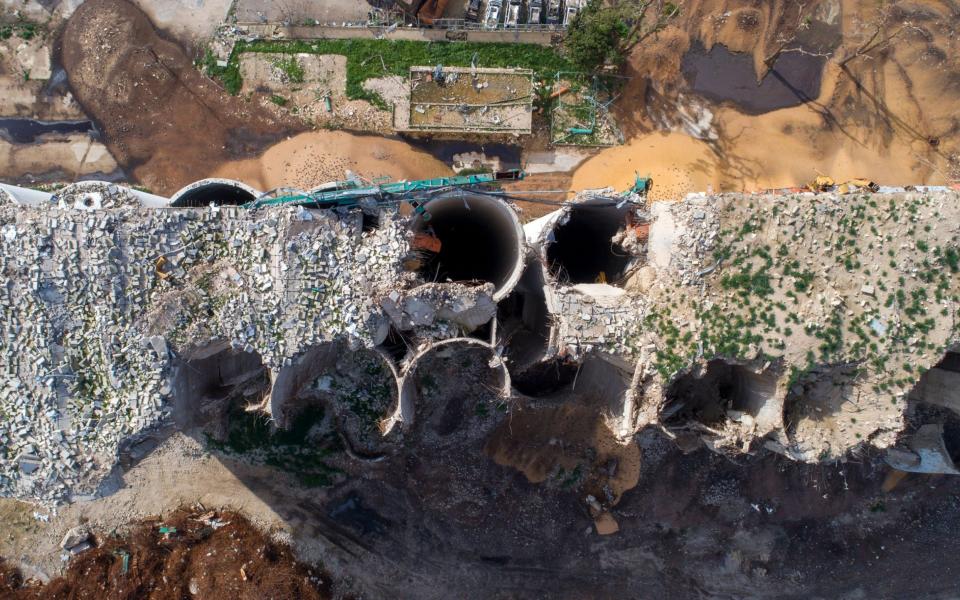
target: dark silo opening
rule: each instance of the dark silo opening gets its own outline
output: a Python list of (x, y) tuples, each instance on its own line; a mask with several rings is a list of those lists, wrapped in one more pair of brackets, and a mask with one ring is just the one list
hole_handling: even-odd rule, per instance
[(257, 198), (250, 190), (235, 184), (220, 182), (209, 182), (179, 193), (173, 201), (172, 206), (189, 208), (205, 207), (211, 204), (219, 206), (239, 206), (253, 201)]
[(606, 282), (614, 285), (621, 282), (632, 259), (628, 253), (611, 241), (614, 235), (625, 228), (629, 209), (608, 205), (584, 203), (571, 208), (567, 222), (559, 224), (553, 231), (554, 241), (547, 247), (547, 259), (551, 273), (562, 282), (576, 284)]

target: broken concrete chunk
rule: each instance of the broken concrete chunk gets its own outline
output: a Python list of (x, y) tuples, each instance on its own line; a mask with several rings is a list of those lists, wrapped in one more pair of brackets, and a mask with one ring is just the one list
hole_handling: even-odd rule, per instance
[(76, 554), (93, 546), (90, 544), (91, 534), (88, 528), (84, 525), (80, 525), (68, 530), (60, 544), (61, 548)]

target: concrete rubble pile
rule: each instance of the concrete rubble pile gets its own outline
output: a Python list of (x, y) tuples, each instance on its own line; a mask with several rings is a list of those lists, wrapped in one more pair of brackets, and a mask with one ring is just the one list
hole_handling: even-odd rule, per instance
[[(132, 191), (101, 184), (62, 190), (54, 202), (31, 208), (16, 204), (0, 187), (0, 240), (6, 283), (0, 291), (0, 412), (0, 495), (55, 501), (92, 493), (115, 464), (120, 444), (167, 420), (176, 383), (174, 365), (227, 349), (256, 354), (270, 373), (273, 392), (263, 408), (282, 421), (284, 408), (309, 382), (300, 375), (330, 376), (317, 361), (334, 363), (342, 349), (376, 348), (385, 365), (383, 386), (398, 388), (396, 411), (383, 416), (391, 425), (414, 418), (412, 375), (419, 359), (442, 345), (482, 348), (503, 371), (504, 395), (511, 395), (511, 366), (534, 375), (559, 357), (568, 364), (603, 357), (628, 381), (616, 429), (624, 439), (646, 426), (657, 426), (679, 439), (699, 438), (718, 453), (752, 453), (763, 447), (802, 461), (837, 460), (861, 445), (902, 448), (891, 460), (931, 469), (927, 444), (899, 442), (912, 406), (906, 397), (924, 371), (938, 364), (960, 339), (955, 317), (960, 292), (957, 193), (945, 190), (897, 191), (872, 195), (838, 194), (694, 195), (681, 202), (645, 206), (641, 199), (610, 195), (576, 215), (580, 222), (562, 234), (576, 205), (527, 224), (522, 242), (512, 208), (475, 202), (476, 216), (499, 222), (502, 246), (515, 260), (491, 283), (428, 283), (406, 265), (417, 230), (394, 209), (381, 209), (377, 227), (366, 231), (360, 211), (219, 207), (150, 210), (136, 205)], [(581, 247), (598, 231), (602, 257), (584, 262)], [(434, 203), (436, 219), (458, 218), (461, 202)], [(409, 351), (403, 360), (384, 351), (399, 331)], [(953, 370), (924, 387), (930, 395)], [(99, 209), (82, 199), (99, 193)], [(566, 235), (566, 249), (549, 249)]]
[(394, 327), (401, 331), (410, 331), (416, 328), (419, 338), (443, 339), (471, 332), (490, 321), (497, 314), (497, 304), (493, 299), (494, 284), (488, 283), (477, 286), (470, 286), (454, 283), (441, 284), (427, 283), (407, 292), (391, 291), (381, 304)]
[(621, 339), (621, 351), (638, 357), (648, 401), (639, 408), (635, 424), (664, 423), (662, 412), (672, 400), (671, 387), (678, 379), (706, 377), (708, 361), (718, 359), (735, 370), (732, 381), (738, 391), (727, 401), (725, 418), (707, 423), (693, 413), (687, 426), (704, 433), (710, 447), (733, 452), (754, 451), (753, 441), (795, 459), (811, 462), (839, 459), (858, 446), (889, 447), (896, 443), (914, 408), (906, 399), (925, 371), (935, 366), (960, 338), (955, 316), (958, 304), (957, 229), (948, 216), (956, 212), (957, 193), (946, 189), (898, 190), (877, 194), (816, 194), (809, 193), (690, 195), (684, 202), (654, 205), (650, 233), (650, 261), (659, 274), (645, 294), (646, 306), (638, 313), (633, 332)]
[(0, 441), (5, 451), (0, 461), (0, 494), (51, 501), (92, 493), (116, 462), (118, 445), (168, 417), (173, 354), (185, 357), (226, 341), (233, 349), (258, 352), (266, 366), (277, 372), (303, 349), (335, 338), (372, 348), (378, 325), (383, 321), (378, 299), (418, 282), (414, 274), (400, 271), (401, 258), (409, 251), (402, 220), (396, 213), (381, 219), (381, 228), (362, 233), (360, 216), (291, 208), (252, 211), (231, 207), (196, 209), (145, 210), (128, 204), (119, 209), (77, 210), (64, 198), (66, 208), (27, 208), (10, 204), (0, 207), (2, 265), (9, 278), (0, 293), (0, 324), (4, 331), (0, 368)]
[[(901, 447), (922, 459), (916, 440), (900, 443), (915, 407), (906, 398), (925, 371), (935, 366), (960, 340), (956, 318), (960, 254), (958, 228), (951, 224), (958, 193), (947, 189), (887, 189), (876, 195), (795, 193), (690, 195), (684, 201), (651, 205), (649, 239), (643, 263), (621, 286), (598, 283), (563, 284), (552, 280), (547, 264), (546, 306), (551, 320), (550, 342), (554, 351), (576, 359), (596, 351), (633, 360), (636, 390), (625, 400), (621, 431), (630, 432), (654, 424), (677, 436), (693, 434), (716, 451), (735, 454), (764, 448), (807, 462), (842, 459), (858, 446)], [(566, 221), (556, 214), (527, 225), (527, 235), (543, 263), (548, 263), (553, 227)], [(713, 389), (713, 398), (683, 395), (688, 389)], [(926, 443), (924, 451), (943, 453)]]

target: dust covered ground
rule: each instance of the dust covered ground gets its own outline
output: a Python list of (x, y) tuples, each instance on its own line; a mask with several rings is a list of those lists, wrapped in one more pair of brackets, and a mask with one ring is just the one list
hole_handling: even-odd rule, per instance
[[(400, 598), (519, 598), (712, 597), (801, 598), (818, 597), (931, 598), (948, 596), (954, 590), (960, 523), (957, 478), (910, 475), (900, 480), (871, 452), (842, 465), (801, 465), (772, 454), (731, 461), (705, 449), (686, 454), (655, 429), (639, 433), (633, 449), (643, 457), (635, 467), (638, 485), (624, 494), (615, 508), (619, 533), (600, 537), (583, 499), (584, 491), (601, 489), (610, 467), (610, 454), (592, 455), (590, 441), (596, 421), (569, 416), (553, 442), (535, 449), (517, 428), (511, 440), (511, 418), (494, 408), (484, 416), (476, 410), (477, 395), (455, 402), (453, 413), (439, 413), (418, 435), (438, 440), (436, 448), (408, 448), (387, 461), (365, 466), (344, 459), (344, 480), (328, 488), (307, 488), (276, 468), (254, 467), (174, 434), (142, 461), (124, 472), (125, 488), (109, 498), (66, 507), (48, 523), (38, 522), (26, 508), (22, 518), (42, 533), (12, 554), (8, 539), (0, 540), (4, 556), (33, 576), (57, 572), (60, 562), (59, 540), (66, 528), (86, 519), (101, 536), (115, 528), (118, 516), (135, 520), (196, 499), (239, 507), (260, 526), (292, 541), (299, 559), (330, 571), (333, 597)], [(230, 551), (236, 541), (215, 536), (186, 553), (194, 558), (185, 574), (218, 573), (224, 588), (249, 586), (268, 598), (267, 578), (243, 582), (238, 569), (246, 562), (261, 560), (245, 543), (237, 560), (204, 556), (210, 545)], [(496, 464), (483, 450), (485, 445), (511, 460), (537, 453), (550, 477), (535, 483), (518, 470)], [(98, 550), (97, 573), (117, 574), (123, 558)], [(157, 582), (157, 597), (179, 597), (189, 579), (170, 579), (165, 586)], [(556, 407), (530, 408), (527, 419), (555, 422)], [(147, 538), (153, 549), (159, 537), (154, 520)], [(909, 570), (915, 577), (885, 576)], [(278, 577), (290, 572), (281, 560)], [(563, 454), (546, 449), (563, 443)], [(176, 566), (167, 558), (161, 569)], [(438, 373), (438, 386), (449, 383)], [(69, 567), (68, 582), (78, 567)]]

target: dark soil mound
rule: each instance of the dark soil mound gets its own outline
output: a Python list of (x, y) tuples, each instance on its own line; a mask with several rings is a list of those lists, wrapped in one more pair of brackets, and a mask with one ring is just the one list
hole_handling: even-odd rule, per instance
[(242, 516), (234, 512), (204, 512), (182, 509), (165, 518), (147, 520), (135, 526), (126, 537), (98, 538), (96, 547), (86, 551), (71, 560), (65, 575), (43, 585), (24, 580), (17, 570), (0, 560), (0, 597), (11, 600), (95, 599), (106, 600), (178, 600), (191, 598), (245, 600), (318, 600), (330, 597), (326, 581), (316, 572), (296, 562), (290, 549), (271, 540)]
[(155, 192), (170, 194), (186, 184), (209, 175), (220, 162), (253, 154), (302, 127), (292, 122), (282, 122), (255, 105), (230, 96), (196, 69), (183, 49), (159, 35), (143, 12), (124, 0), (92, 0), (81, 5), (67, 22), (61, 41), (62, 60), (72, 90), (87, 114), (94, 118), (104, 133), (107, 146), (120, 165)]

